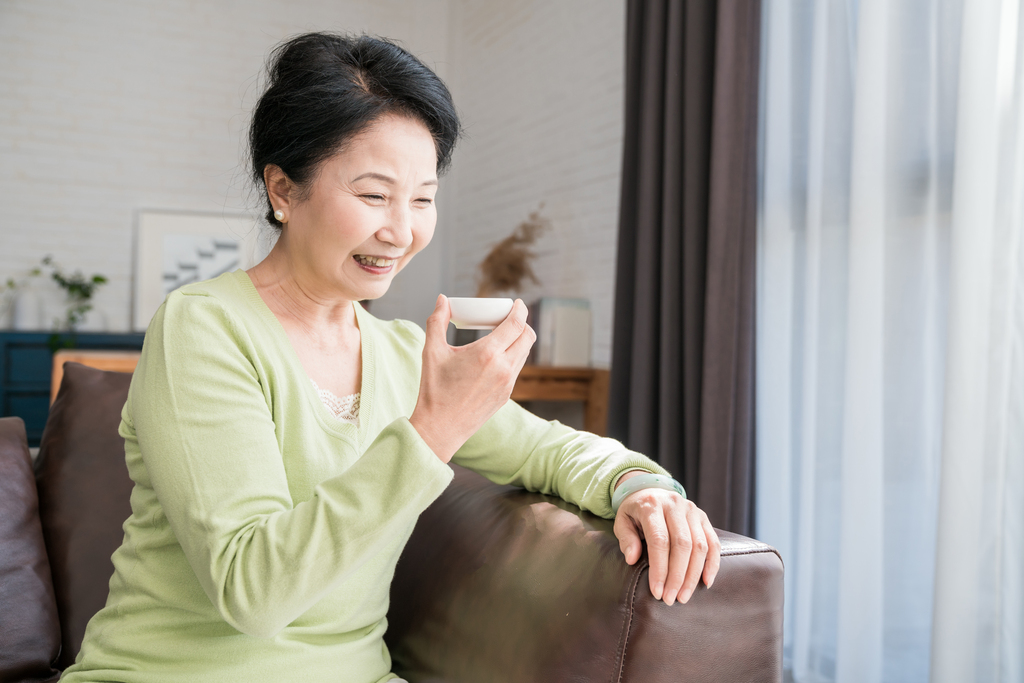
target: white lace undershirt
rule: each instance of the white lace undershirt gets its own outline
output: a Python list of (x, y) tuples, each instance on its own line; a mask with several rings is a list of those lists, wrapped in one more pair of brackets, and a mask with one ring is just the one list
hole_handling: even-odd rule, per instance
[(320, 388), (311, 378), (310, 380), (317, 392), (320, 399), (327, 409), (338, 419), (344, 422), (358, 426), (358, 421), (360, 402), (360, 393), (354, 393), (340, 398), (328, 390)]

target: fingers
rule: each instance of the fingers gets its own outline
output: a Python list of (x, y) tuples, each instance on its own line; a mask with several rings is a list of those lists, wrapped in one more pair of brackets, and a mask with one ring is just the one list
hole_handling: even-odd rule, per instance
[(446, 341), (447, 337), (447, 329), (451, 316), (450, 306), (447, 298), (444, 294), (439, 294), (434, 310), (427, 320), (425, 328), (428, 344), (432, 338)]
[(669, 559), (671, 546), (669, 533), (665, 518), (660, 509), (654, 509), (652, 514), (644, 514), (641, 519), (644, 536), (647, 542), (649, 569), (649, 582), (652, 593), (656, 599), (661, 600), (664, 594), (668, 575)]
[(537, 339), (535, 331), (527, 324), (524, 331), (508, 349), (508, 353), (510, 353), (515, 360), (515, 373), (517, 376), (528, 358), (530, 350)]
[(677, 598), (681, 602), (685, 602), (682, 590), (689, 578), (689, 574), (692, 569), (692, 554), (696, 549), (697, 541), (688, 524), (684, 508), (674, 505), (665, 511), (666, 524), (668, 528), (671, 541), (668, 574), (662, 599), (669, 605), (673, 604)]
[(632, 520), (626, 515), (618, 515), (615, 519), (613, 530), (619, 541), (619, 545), (620, 549), (623, 554), (627, 564), (632, 565), (638, 561), (642, 552), (641, 538)]
[(705, 564), (703, 574), (705, 584), (709, 589), (714, 581), (720, 568), (721, 542), (705, 513), (702, 525), (709, 544), (709, 551)]
[(536, 340), (536, 332), (526, 324), (527, 308), (523, 302), (517, 299), (505, 320), (490, 334), (474, 343), (478, 352), (486, 364), (496, 363), (495, 367), (501, 367), (508, 382), (507, 390), (511, 392), (514, 384), (527, 360), (531, 348)]
[[(703, 512), (691, 504), (684, 520), (691, 540), (688, 557), (682, 561), (687, 563), (685, 578), (682, 585), (682, 589), (678, 596), (680, 602), (686, 603), (694, 592), (704, 569), (709, 547), (705, 532), (702, 524)], [(687, 557), (682, 554), (681, 559)]]
[(494, 330), (487, 338), (493, 343), (499, 344), (502, 350), (508, 349), (519, 340), (527, 327), (526, 323), (528, 310), (524, 302), (520, 299), (516, 299), (508, 316)]

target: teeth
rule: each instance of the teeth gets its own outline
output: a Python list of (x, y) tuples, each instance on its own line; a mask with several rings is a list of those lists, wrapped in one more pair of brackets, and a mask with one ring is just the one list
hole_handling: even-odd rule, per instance
[(396, 263), (397, 259), (387, 260), (389, 259), (369, 257), (362, 255), (356, 255), (356, 260), (365, 265), (380, 267), (390, 266)]

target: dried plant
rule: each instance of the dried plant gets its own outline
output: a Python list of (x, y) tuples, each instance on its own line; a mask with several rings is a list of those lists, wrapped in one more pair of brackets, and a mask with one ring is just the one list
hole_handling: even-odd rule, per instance
[(511, 234), (496, 245), (479, 265), (479, 273), (477, 297), (487, 297), (502, 293), (519, 293), (527, 278), (535, 284), (541, 283), (533, 272), (531, 261), (537, 256), (530, 248), (551, 225), (550, 220), (541, 216), (543, 202)]

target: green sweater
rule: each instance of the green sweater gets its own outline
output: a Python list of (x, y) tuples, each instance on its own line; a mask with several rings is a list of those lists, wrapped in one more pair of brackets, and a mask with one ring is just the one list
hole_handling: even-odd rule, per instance
[[(107, 604), (89, 623), (78, 659), (61, 681), (233, 682), (337, 681), (367, 683), (391, 679), (389, 654), (383, 641), (390, 584), (397, 561), (419, 515), (452, 481), (453, 471), (436, 457), (408, 421), (417, 399), (424, 331), (407, 321), (382, 322), (355, 305), (362, 343), (362, 381), (359, 426), (338, 421), (322, 404), (282, 327), (242, 270), (172, 292), (152, 321), (120, 422), (129, 473), (135, 484), (122, 544), (112, 557), (114, 568)], [(609, 518), (612, 483), (628, 468), (665, 472), (654, 462), (612, 441), (541, 420), (510, 401), (458, 451), (453, 460), (496, 481), (555, 495)]]

